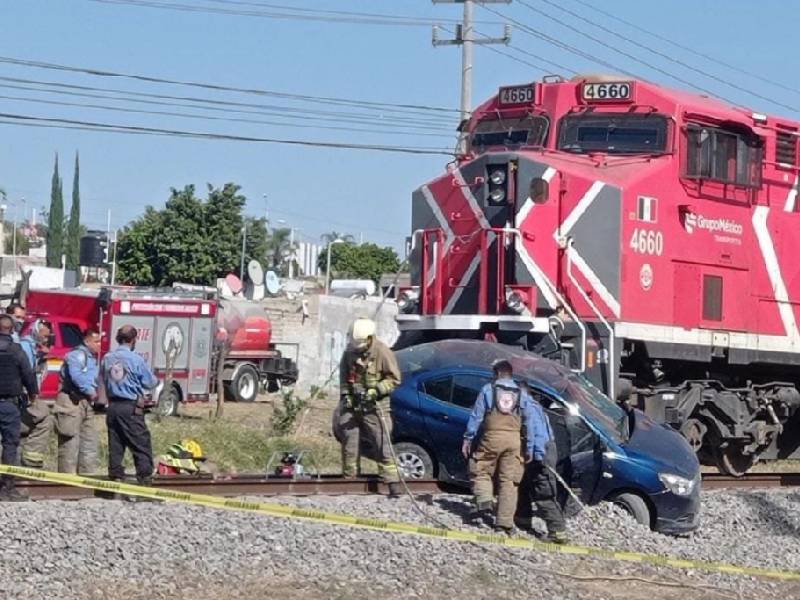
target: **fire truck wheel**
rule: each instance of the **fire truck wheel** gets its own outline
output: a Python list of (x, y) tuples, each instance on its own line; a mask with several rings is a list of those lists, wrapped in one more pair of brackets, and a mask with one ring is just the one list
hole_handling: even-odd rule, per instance
[(245, 364), (240, 366), (233, 380), (226, 386), (227, 396), (238, 402), (254, 402), (259, 392), (259, 378), (257, 370), (251, 365)]

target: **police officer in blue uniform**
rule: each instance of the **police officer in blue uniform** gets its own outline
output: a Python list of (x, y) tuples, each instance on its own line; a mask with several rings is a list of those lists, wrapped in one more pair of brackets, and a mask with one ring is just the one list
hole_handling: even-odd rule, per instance
[(108, 400), (107, 417), (109, 456), (109, 477), (113, 480), (122, 480), (124, 476), (123, 457), (126, 449), (130, 449), (133, 456), (137, 480), (143, 486), (151, 483), (154, 470), (151, 437), (144, 418), (144, 393), (158, 386), (158, 380), (143, 358), (134, 352), (137, 331), (133, 326), (125, 325), (118, 330), (116, 337), (119, 347), (106, 355), (103, 361), (102, 374)]
[[(10, 316), (4, 314), (0, 319), (0, 436), (2, 436), (2, 454), (0, 458), (3, 464), (18, 465), (18, 448), (20, 439), (21, 417), (21, 408), (24, 408), (23, 389), (27, 392), (28, 400), (35, 400), (38, 390), (36, 379), (25, 355), (19, 345), (13, 342), (14, 322)], [(18, 501), (28, 499), (16, 490), (13, 477), (4, 475), (0, 479), (0, 501)]]

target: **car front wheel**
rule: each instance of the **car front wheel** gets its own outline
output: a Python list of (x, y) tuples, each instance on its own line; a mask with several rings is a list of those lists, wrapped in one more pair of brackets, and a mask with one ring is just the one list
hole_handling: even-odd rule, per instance
[(432, 479), (435, 475), (434, 463), (427, 451), (416, 444), (405, 442), (394, 444), (394, 448), (398, 464), (398, 468), (405, 479)]
[(645, 500), (640, 496), (634, 493), (628, 492), (615, 495), (611, 498), (611, 502), (622, 508), (636, 520), (640, 524), (650, 527), (652, 522), (650, 510)]

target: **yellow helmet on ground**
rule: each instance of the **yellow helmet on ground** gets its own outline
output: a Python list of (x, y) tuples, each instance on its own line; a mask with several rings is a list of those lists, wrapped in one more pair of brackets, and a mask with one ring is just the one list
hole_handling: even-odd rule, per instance
[(201, 446), (196, 440), (192, 439), (183, 439), (180, 443), (183, 448), (187, 451), (191, 453), (193, 459), (197, 460), (201, 460), (205, 459), (205, 457)]

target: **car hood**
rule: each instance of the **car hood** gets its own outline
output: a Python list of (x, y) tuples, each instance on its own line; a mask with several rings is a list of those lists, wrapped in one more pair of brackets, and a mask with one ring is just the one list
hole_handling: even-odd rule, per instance
[(625, 451), (633, 457), (638, 458), (646, 462), (657, 462), (659, 471), (665, 471), (691, 479), (695, 477), (699, 470), (699, 462), (696, 455), (682, 435), (670, 427), (657, 423), (638, 410), (634, 410), (632, 419), (633, 423), (631, 438), (624, 444)]

